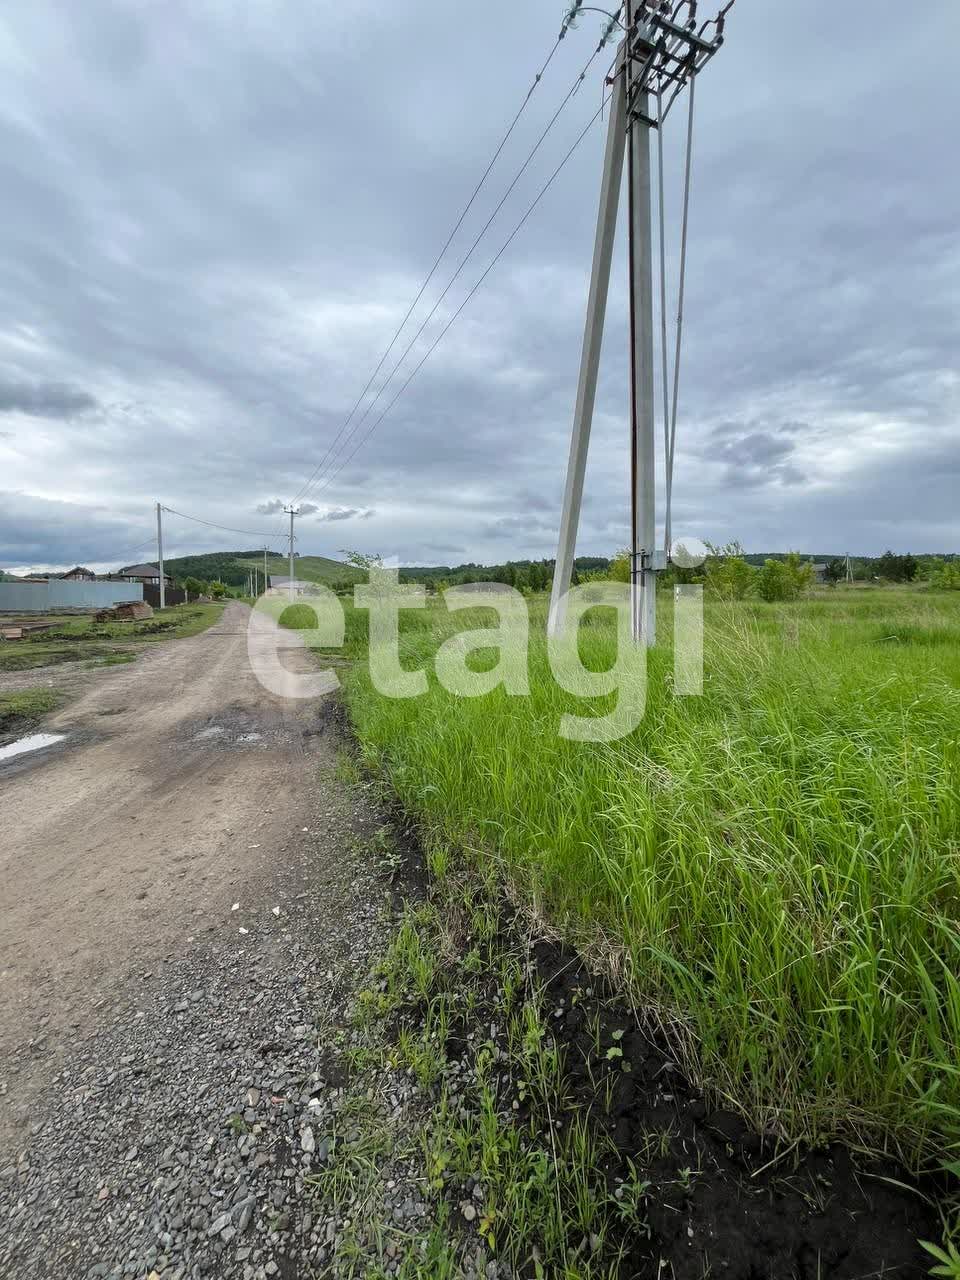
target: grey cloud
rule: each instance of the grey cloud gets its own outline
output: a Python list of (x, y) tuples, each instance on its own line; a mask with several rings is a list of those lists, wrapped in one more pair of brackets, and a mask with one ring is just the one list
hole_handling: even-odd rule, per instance
[[(354, 519), (358, 548), (427, 561), (440, 553), (478, 559), (553, 553), (573, 411), (603, 142), (595, 128), (423, 370), (350, 462), (338, 469), (393, 397), (393, 383), (347, 443), (337, 435), (530, 81), (530, 67), (555, 38), (554, 0), (497, 1), (465, 49), (440, 0), (385, 10), (368, 0), (323, 12), (298, 0), (237, 12), (221, 0), (177, 10), (39, 1), (10, 10), (11, 41), (0, 44), (0, 141), (5, 161), (5, 231), (0, 247), (0, 360), (19, 409), (45, 418), (36, 449), (25, 431), (3, 442), (4, 485), (31, 495), (87, 494), (83, 507), (24, 501), (3, 534), (5, 560), (94, 558), (87, 535), (141, 540), (157, 495), (180, 509), (243, 529), (253, 508), (282, 534), (282, 497), (296, 493), (333, 446), (300, 531), (301, 551), (323, 550), (321, 522)], [(861, 551), (900, 544), (894, 512), (918, 551), (960, 543), (955, 498), (925, 467), (944, 465), (957, 431), (960, 175), (945, 163), (956, 97), (948, 44), (938, 37), (953, 18), (953, 0), (931, 0), (904, 25), (876, 24), (865, 37), (857, 8), (812, 0), (802, 24), (780, 5), (738, 0), (723, 51), (701, 78), (691, 230), (675, 505), (695, 534), (737, 537), (758, 551), (805, 543), (823, 528)], [(620, 226), (579, 549), (607, 553), (624, 540), (628, 513), (626, 272)], [(584, 62), (600, 20), (565, 39), (435, 282), (437, 294)], [(447, 299), (455, 307), (596, 106), (586, 89), (572, 99), (509, 205)], [(172, 552), (236, 546), (235, 536), (171, 521)], [(669, 198), (676, 213), (683, 126), (667, 128)], [(887, 86), (902, 83), (912, 110), (890, 116)], [(439, 315), (399, 374), (404, 377), (443, 323)], [(857, 65), (832, 50), (856, 46), (866, 55)], [(827, 18), (837, 41), (823, 45)]]
[[(288, 504), (282, 499), (276, 498), (257, 505), (256, 510), (259, 514), (268, 515), (280, 514), (284, 512)], [(305, 517), (313, 514), (319, 510), (316, 504), (308, 503), (296, 503), (298, 515)]]
[(57, 419), (68, 419), (77, 414), (98, 408), (98, 401), (90, 394), (62, 383), (53, 382), (33, 384), (6, 382), (0, 382), (0, 413), (20, 412), (30, 416)]
[(372, 518), (375, 514), (373, 510), (353, 507), (334, 507), (322, 512), (318, 517), (318, 521), (325, 522), (335, 522), (353, 519), (360, 519), (364, 520)]
[[(315, 515), (317, 522), (334, 522), (352, 519), (371, 519), (376, 512), (369, 508), (338, 506), (325, 507), (311, 502), (302, 502), (297, 504), (299, 516), (305, 518)], [(276, 498), (257, 505), (256, 510), (263, 515), (275, 515), (283, 513), (287, 504), (282, 499)]]
[(794, 451), (795, 444), (772, 433), (764, 431), (754, 431), (734, 437), (729, 437), (718, 442), (706, 451), (707, 456), (724, 461), (732, 466), (760, 467), (781, 462)]

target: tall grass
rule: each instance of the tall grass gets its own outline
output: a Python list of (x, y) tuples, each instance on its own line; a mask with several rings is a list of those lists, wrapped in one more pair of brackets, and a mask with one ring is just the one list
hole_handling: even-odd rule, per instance
[[(566, 742), (556, 732), (562, 711), (586, 712), (550, 678), (542, 632), (543, 604), (531, 629), (530, 697), (453, 698), (432, 678), (427, 696), (399, 701), (377, 695), (360, 660), (348, 678), (347, 699), (364, 750), (387, 773), (401, 798), (438, 836), (473, 852), (576, 944), (616, 959), (631, 994), (674, 1027), (695, 1071), (737, 1100), (755, 1120), (790, 1135), (820, 1138), (850, 1132), (919, 1160), (960, 1143), (960, 602), (945, 595), (837, 592), (833, 598), (790, 605), (708, 606), (704, 697), (673, 697), (669, 648), (651, 653), (646, 718), (630, 737), (609, 746)], [(432, 607), (405, 616), (404, 664), (426, 667), (445, 636), (492, 620)], [(580, 646), (585, 661), (597, 670), (610, 663), (615, 642), (611, 626), (585, 626)], [(355, 653), (362, 655), (364, 615), (352, 615), (348, 627)], [(668, 606), (661, 634), (671, 635)]]

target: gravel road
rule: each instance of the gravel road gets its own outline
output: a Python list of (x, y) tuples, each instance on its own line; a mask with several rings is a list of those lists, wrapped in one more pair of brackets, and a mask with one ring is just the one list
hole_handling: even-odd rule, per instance
[[(310, 1274), (331, 1245), (333, 1226), (311, 1220), (303, 1181), (325, 1158), (322, 1135), (341, 1096), (332, 1046), (351, 992), (390, 925), (374, 851), (381, 817), (362, 791), (336, 782), (337, 731), (326, 702), (292, 702), (264, 693), (250, 671), (246, 650), (247, 607), (233, 602), (217, 625), (194, 638), (157, 643), (134, 664), (100, 671), (76, 700), (43, 727), (67, 735), (62, 745), (1, 770), (0, 886), (5, 906), (0, 943), (0, 1277), (159, 1276), (164, 1280), (213, 1274), (251, 1279)], [(294, 651), (284, 665), (307, 671), (311, 657)]]

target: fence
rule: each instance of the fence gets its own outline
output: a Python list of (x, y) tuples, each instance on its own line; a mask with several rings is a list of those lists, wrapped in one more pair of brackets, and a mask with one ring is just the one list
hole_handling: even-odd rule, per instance
[(55, 611), (59, 609), (97, 609), (109, 607), (119, 602), (142, 601), (144, 597), (142, 584), (118, 581), (67, 581), (54, 579), (46, 582), (0, 582), (0, 612), (25, 613), (39, 613)]
[[(187, 603), (187, 594), (183, 589), (168, 587), (165, 590), (165, 606), (169, 607), (175, 605)], [(159, 586), (143, 584), (143, 599), (154, 608), (160, 608), (160, 595)]]

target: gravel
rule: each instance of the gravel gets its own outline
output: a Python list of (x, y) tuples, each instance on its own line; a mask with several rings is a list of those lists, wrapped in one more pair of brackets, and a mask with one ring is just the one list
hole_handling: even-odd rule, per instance
[[(319, 781), (317, 820), (276, 853), (277, 872), (233, 910), (228, 890), (214, 932), (186, 939), (179, 953), (144, 957), (138, 992), (122, 996), (91, 1040), (73, 1045), (51, 1086), (34, 1107), (19, 1149), (0, 1157), (0, 1277), (74, 1276), (174, 1280), (224, 1275), (248, 1280), (308, 1275), (331, 1268), (344, 1223), (327, 1215), (308, 1181), (328, 1161), (339, 1115), (350, 1098), (341, 1056), (351, 997), (389, 936), (392, 918), (372, 841), (383, 820), (362, 786), (344, 787), (331, 774)], [(405, 1227), (422, 1206), (408, 1184), (384, 1192), (402, 1211)], [(8, 1077), (25, 1068), (29, 1045), (4, 1069)]]

